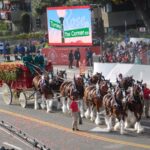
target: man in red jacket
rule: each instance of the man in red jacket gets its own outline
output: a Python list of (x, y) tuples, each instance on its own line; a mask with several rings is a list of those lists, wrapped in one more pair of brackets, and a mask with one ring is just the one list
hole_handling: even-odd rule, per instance
[(149, 114), (150, 100), (150, 89), (146, 87), (148, 86), (147, 85), (145, 82), (143, 91), (144, 97), (144, 104), (145, 116), (146, 118), (150, 118)]
[(78, 128), (78, 124), (79, 110), (78, 105), (75, 99), (73, 97), (71, 104), (70, 103), (70, 107), (72, 114), (73, 119), (72, 126), (72, 130), (78, 130), (76, 131), (80, 130)]

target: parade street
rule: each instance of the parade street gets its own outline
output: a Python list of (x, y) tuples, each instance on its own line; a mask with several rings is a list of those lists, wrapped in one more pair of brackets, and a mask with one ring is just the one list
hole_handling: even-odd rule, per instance
[[(113, 149), (118, 150), (122, 149), (123, 150), (133, 150), (150, 149), (150, 120), (142, 118), (142, 124), (145, 129), (144, 133), (138, 135), (134, 130), (129, 129), (124, 135), (120, 135), (119, 131), (112, 131), (108, 133), (105, 125), (98, 126), (94, 124), (94, 123), (87, 119), (83, 119), (83, 124), (79, 126), (80, 131), (72, 131), (71, 125), (72, 121), (70, 114), (63, 114), (60, 109), (59, 111), (54, 108), (54, 111), (51, 113), (46, 113), (46, 110), (34, 110), (34, 106), (31, 104), (26, 107), (28, 108), (23, 108), (18, 104), (7, 105), (2, 101), (2, 97), (0, 95), (0, 121), (3, 121), (20, 130), (26, 135), (53, 150), (99, 150), (97, 149), (106, 150)], [(11, 133), (5, 129), (1, 127), (0, 130), (0, 145), (10, 149), (22, 150), (39, 149), (32, 147), (34, 146), (23, 140), (14, 134)], [(72, 68), (70, 78), (77, 70)], [(55, 71), (60, 68), (56, 67)]]

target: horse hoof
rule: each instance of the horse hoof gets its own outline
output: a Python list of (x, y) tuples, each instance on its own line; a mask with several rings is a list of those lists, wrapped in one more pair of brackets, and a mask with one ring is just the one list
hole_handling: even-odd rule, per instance
[(111, 128), (107, 128), (107, 131), (110, 132), (113, 130)]
[(121, 136), (122, 135), (127, 134), (127, 131), (123, 130), (124, 131), (120, 131)]
[(138, 135), (139, 134), (144, 132), (144, 129), (139, 129), (141, 130), (137, 130)]
[(100, 121), (101, 122), (95, 122), (96, 125), (100, 125), (104, 124)]

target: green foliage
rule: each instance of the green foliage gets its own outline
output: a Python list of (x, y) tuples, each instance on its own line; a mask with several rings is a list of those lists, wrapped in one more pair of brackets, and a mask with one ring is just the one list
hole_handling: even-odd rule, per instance
[(108, 3), (112, 2), (116, 4), (122, 3), (126, 1), (129, 1), (127, 0), (79, 0), (75, 1), (69, 0), (50, 0), (52, 1), (48, 0), (41, 0), (40, 6), (39, 4), (35, 9), (37, 14), (40, 15), (42, 15), (45, 11), (46, 13), (46, 7), (60, 6), (67, 5), (67, 6), (74, 5), (81, 5), (96, 4), (101, 4), (102, 6), (107, 4)]
[(7, 26), (9, 26), (6, 24), (9, 24), (3, 21), (0, 21), (0, 31), (5, 30), (7, 30)]
[(6, 36), (11, 34), (11, 31), (3, 30), (4, 31), (0, 31), (0, 38), (1, 40), (2, 36)]
[(0, 40), (9, 40), (7, 39), (11, 40), (15, 40), (13, 39), (17, 40), (24, 39), (29, 39), (33, 38), (38, 39), (44, 37), (44, 33), (42, 32), (36, 32), (34, 33), (30, 32), (29, 34), (25, 33), (20, 34), (16, 35), (11, 35), (10, 33), (8, 37), (8, 35), (2, 36), (0, 36)]

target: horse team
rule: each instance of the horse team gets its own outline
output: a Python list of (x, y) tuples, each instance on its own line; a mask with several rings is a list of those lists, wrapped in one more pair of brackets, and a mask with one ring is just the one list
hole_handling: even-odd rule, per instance
[[(56, 76), (48, 76), (48, 74), (39, 76), (40, 75), (36, 76), (33, 80), (33, 84), (36, 92), (35, 97), (35, 104), (33, 108), (38, 109), (38, 93), (42, 94), (42, 100), (41, 107), (44, 108), (44, 104), (42, 107), (42, 103), (45, 103), (46, 105), (47, 112), (51, 112), (52, 110), (53, 101), (54, 97), (58, 99), (58, 104), (57, 108), (62, 110), (64, 114), (70, 111), (70, 103), (72, 99), (76, 99), (79, 105), (81, 117), (85, 117), (89, 119), (99, 125), (103, 123), (101, 116), (102, 111), (105, 118), (105, 122), (108, 131), (116, 130), (120, 129), (120, 133), (123, 134), (126, 132), (125, 129), (133, 126), (137, 133), (141, 133), (144, 130), (140, 123), (143, 111), (143, 95), (142, 82), (136, 81), (132, 77), (126, 77), (121, 81), (117, 81), (114, 86), (110, 81), (105, 79), (102, 73), (97, 73), (92, 76), (79, 75), (81, 76), (74, 77), (73, 81), (67, 80), (67, 76), (65, 71), (59, 71)], [(60, 96), (54, 96), (55, 92), (60, 92)]]

